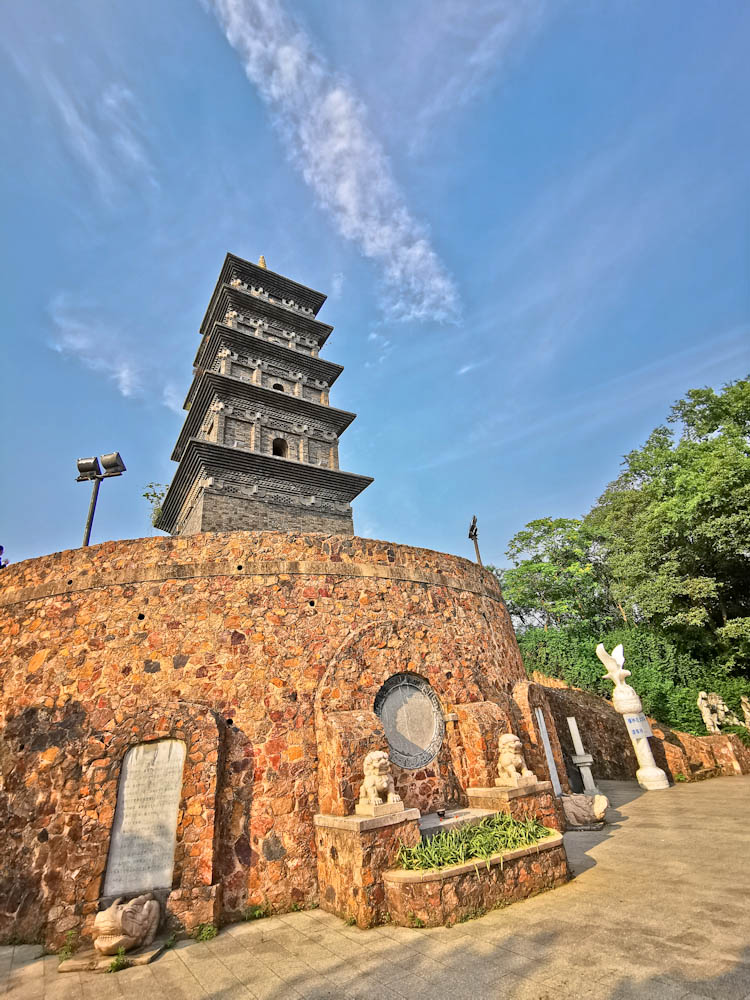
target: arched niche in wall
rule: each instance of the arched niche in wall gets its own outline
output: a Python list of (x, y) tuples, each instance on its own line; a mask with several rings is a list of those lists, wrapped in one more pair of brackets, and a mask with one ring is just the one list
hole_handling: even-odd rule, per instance
[(288, 454), (288, 444), (286, 440), (282, 438), (275, 438), (272, 443), (272, 453), (274, 456), (287, 458)]
[(437, 758), (445, 733), (445, 727), (441, 705), (435, 691), (425, 679), (416, 674), (404, 672), (390, 676), (382, 686), (375, 697), (374, 710), (382, 723), (389, 746), (391, 760), (401, 768), (412, 770), (423, 768)]

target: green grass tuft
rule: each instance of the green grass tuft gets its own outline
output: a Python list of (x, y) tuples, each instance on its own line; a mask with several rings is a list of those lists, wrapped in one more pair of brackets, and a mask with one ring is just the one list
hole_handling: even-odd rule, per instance
[(200, 923), (196, 928), (194, 934), (195, 939), (200, 942), (206, 942), (211, 940), (217, 936), (218, 932), (218, 928), (212, 923), (209, 922), (205, 923)]
[(131, 963), (126, 957), (124, 947), (120, 947), (118, 950), (116, 955), (106, 970), (107, 973), (115, 973), (130, 967)]
[(515, 821), (507, 812), (484, 818), (478, 825), (466, 825), (453, 830), (442, 830), (430, 839), (412, 847), (401, 844), (398, 855), (398, 866), (407, 870), (438, 869), (474, 861), (488, 861), (491, 856), (500, 852), (532, 846), (554, 832), (543, 826), (534, 816)]

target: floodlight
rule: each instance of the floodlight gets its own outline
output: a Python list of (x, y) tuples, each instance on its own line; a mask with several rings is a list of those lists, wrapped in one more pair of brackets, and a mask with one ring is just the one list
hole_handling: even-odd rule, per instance
[(100, 456), (104, 472), (102, 472), (97, 457), (83, 458), (77, 460), (77, 466), (79, 473), (76, 482), (94, 481), (83, 541), (83, 546), (88, 546), (99, 489), (102, 480), (109, 477), (118, 476), (126, 471), (126, 467), (118, 451)]
[(101, 462), (107, 476), (121, 475), (127, 469), (118, 451), (101, 456)]
[(80, 458), (76, 461), (79, 474), (78, 481), (88, 480), (95, 478), (101, 474), (98, 458), (94, 456), (89, 458)]

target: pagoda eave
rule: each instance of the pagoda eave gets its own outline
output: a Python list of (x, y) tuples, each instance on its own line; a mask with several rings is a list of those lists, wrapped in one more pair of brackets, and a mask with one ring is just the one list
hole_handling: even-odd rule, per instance
[(235, 378), (207, 371), (196, 377), (199, 384), (193, 395), (188, 415), (172, 454), (172, 460), (180, 461), (183, 450), (188, 440), (195, 436), (213, 395), (235, 395), (251, 403), (285, 409), (303, 418), (316, 419), (328, 425), (339, 435), (353, 422), (356, 414), (307, 400)]
[(215, 476), (225, 472), (280, 479), (304, 489), (312, 495), (321, 489), (336, 491), (342, 502), (349, 503), (374, 481), (371, 477), (322, 467), (191, 438), (187, 443), (155, 527), (172, 533), (183, 505), (193, 484), (202, 476)]

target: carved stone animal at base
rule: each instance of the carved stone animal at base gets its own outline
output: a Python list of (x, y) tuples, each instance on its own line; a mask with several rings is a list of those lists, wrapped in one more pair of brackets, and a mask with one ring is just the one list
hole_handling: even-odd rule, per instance
[(160, 918), (160, 908), (158, 902), (149, 891), (125, 903), (121, 903), (122, 897), (118, 897), (108, 909), (98, 912), (94, 922), (94, 948), (103, 955), (115, 955), (121, 947), (127, 951), (150, 944), (156, 935)]
[(396, 793), (393, 778), (390, 771), (390, 761), (387, 753), (383, 751), (371, 751), (364, 759), (364, 779), (360, 789), (359, 801), (361, 805), (380, 805), (386, 803), (396, 803), (401, 802), (400, 796)]
[(581, 827), (590, 826), (603, 821), (609, 804), (608, 800), (605, 795), (569, 794), (561, 797), (567, 827)]
[(536, 781), (536, 777), (532, 771), (528, 769), (524, 758), (521, 740), (514, 733), (504, 733), (499, 739), (498, 785), (514, 787), (525, 784), (529, 784)]

